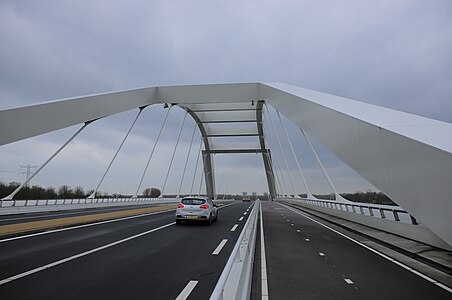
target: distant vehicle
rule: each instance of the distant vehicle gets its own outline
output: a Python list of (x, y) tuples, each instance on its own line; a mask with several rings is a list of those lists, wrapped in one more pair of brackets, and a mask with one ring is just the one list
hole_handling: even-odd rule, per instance
[(249, 196), (243, 196), (242, 201), (245, 202), (251, 202), (251, 197)]
[(184, 197), (180, 202), (177, 207), (175, 216), (176, 224), (180, 224), (184, 221), (201, 221), (210, 224), (218, 219), (218, 212), (217, 205), (213, 203), (211, 199), (207, 197), (197, 197), (191, 196), (189, 197)]

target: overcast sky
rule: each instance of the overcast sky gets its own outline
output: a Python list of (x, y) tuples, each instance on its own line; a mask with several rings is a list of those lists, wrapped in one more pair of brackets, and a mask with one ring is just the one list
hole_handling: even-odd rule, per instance
[[(1, 0), (0, 5), (0, 109), (28, 105), (55, 99), (147, 86), (235, 82), (281, 82), (338, 95), (452, 123), (452, 0), (346, 1), (246, 1), (13, 1)], [(137, 112), (131, 111), (96, 122), (53, 161), (32, 183), (45, 186), (78, 185), (90, 190), (95, 187)], [(100, 190), (115, 193), (134, 193), (163, 116), (162, 107), (150, 107), (145, 110)], [(22, 180), (19, 165), (40, 165), (77, 130), (77, 126), (0, 147), (0, 181)], [(258, 155), (217, 156), (215, 156), (218, 192), (266, 191), (261, 159)], [(175, 109), (171, 114), (167, 128), (143, 187), (162, 186), (173, 147), (184, 113)], [(341, 193), (372, 188), (319, 145), (316, 145)], [(193, 126), (191, 119), (185, 127), (182, 141), (174, 163), (178, 167), (171, 171), (167, 192), (177, 192)], [(308, 155), (303, 159), (306, 173), (315, 193), (329, 193), (328, 188), (312, 158)], [(189, 191), (194, 171), (199, 140), (197, 136), (182, 191)], [(300, 154), (307, 149), (291, 124), (287, 124)], [(291, 164), (297, 192), (304, 192), (292, 157)]]

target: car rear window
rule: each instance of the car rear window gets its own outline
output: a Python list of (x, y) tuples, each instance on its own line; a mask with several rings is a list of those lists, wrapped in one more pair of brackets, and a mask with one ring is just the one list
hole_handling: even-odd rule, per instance
[(190, 198), (188, 199), (182, 199), (181, 202), (182, 204), (191, 205), (201, 205), (205, 203), (207, 201), (203, 199)]

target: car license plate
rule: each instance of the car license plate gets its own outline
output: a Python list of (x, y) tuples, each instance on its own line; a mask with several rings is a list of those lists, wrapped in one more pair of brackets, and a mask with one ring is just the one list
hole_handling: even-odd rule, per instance
[(198, 217), (195, 215), (187, 215), (186, 218), (191, 219), (195, 219)]

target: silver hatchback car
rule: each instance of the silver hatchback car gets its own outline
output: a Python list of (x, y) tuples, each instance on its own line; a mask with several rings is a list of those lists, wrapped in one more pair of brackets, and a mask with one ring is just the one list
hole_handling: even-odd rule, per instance
[(201, 221), (205, 222), (209, 224), (217, 220), (218, 216), (218, 211), (217, 207), (210, 198), (206, 197), (201, 197), (191, 196), (182, 198), (180, 202), (177, 207), (175, 216), (176, 224), (180, 224), (184, 221)]

